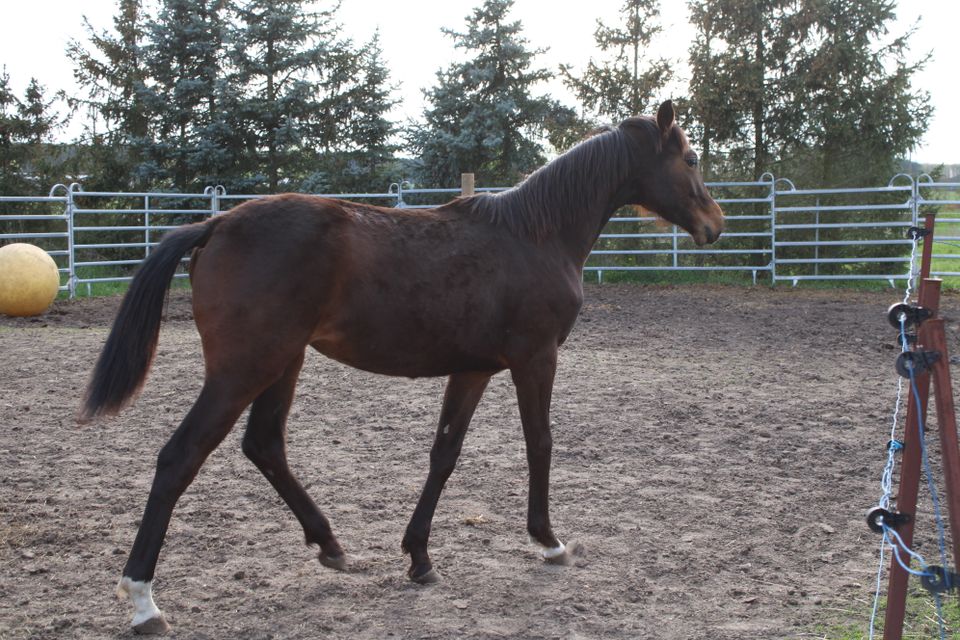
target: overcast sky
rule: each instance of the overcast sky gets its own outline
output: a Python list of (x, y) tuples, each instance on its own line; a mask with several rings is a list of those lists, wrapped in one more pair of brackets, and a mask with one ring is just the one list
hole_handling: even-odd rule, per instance
[[(434, 84), (436, 70), (447, 65), (454, 54), (451, 39), (440, 32), (442, 26), (462, 31), (466, 18), (483, 0), (409, 0), (403, 4), (390, 0), (343, 0), (339, 16), (347, 34), (357, 41), (367, 41), (379, 27), (384, 55), (402, 102), (395, 115), (402, 120), (419, 116), (423, 107), (421, 90)], [(117, 0), (0, 0), (0, 65), (5, 67), (19, 96), (31, 77), (35, 77), (51, 92), (60, 89), (75, 92), (71, 64), (64, 52), (69, 39), (84, 38), (83, 15), (97, 28), (110, 28)], [(916, 86), (930, 92), (936, 113), (921, 147), (912, 154), (914, 161), (960, 163), (960, 81), (957, 74), (960, 64), (960, 0), (900, 0), (894, 33), (899, 33), (919, 18), (918, 32), (913, 39), (913, 57), (929, 52), (934, 55), (926, 70), (916, 78)], [(594, 46), (593, 33), (598, 18), (615, 24), (623, 0), (592, 0), (588, 2), (559, 2), (547, 0), (516, 0), (513, 17), (521, 21), (531, 46), (550, 49), (539, 59), (539, 65), (553, 69), (563, 62), (581, 69), (591, 55)], [(663, 33), (655, 53), (679, 60), (681, 66), (686, 57), (692, 31), (686, 21), (686, 3), (673, 0), (663, 2)], [(563, 99), (560, 83), (550, 86), (557, 98)], [(680, 65), (680, 80), (686, 81), (686, 72)]]

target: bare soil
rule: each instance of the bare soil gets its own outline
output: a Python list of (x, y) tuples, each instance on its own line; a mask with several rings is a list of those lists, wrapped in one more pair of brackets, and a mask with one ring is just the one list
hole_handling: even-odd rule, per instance
[[(818, 625), (840, 619), (866, 628), (877, 569), (878, 538), (865, 527), (864, 514), (876, 502), (896, 390), (894, 333), (884, 318), (897, 293), (685, 286), (680, 288), (590, 285), (581, 319), (563, 350), (552, 406), (555, 438), (551, 512), (558, 536), (584, 544), (578, 567), (545, 566), (525, 534), (526, 466), (513, 387), (507, 374), (495, 377), (474, 419), (458, 469), (449, 482), (434, 522), (431, 551), (444, 581), (428, 588), (408, 583), (399, 542), (425, 476), (444, 381), (384, 378), (353, 370), (311, 353), (304, 369), (288, 428), (291, 465), (331, 520), (353, 563), (346, 574), (324, 569), (306, 545), (295, 519), (240, 450), (238, 427), (212, 456), (176, 509), (157, 572), (155, 595), (177, 638), (391, 638), (726, 639), (823, 637)], [(0, 638), (129, 638), (130, 604), (116, 600), (114, 590), (148, 493), (156, 454), (200, 390), (202, 361), (187, 292), (172, 293), (153, 371), (138, 402), (119, 417), (79, 428), (73, 416), (119, 299), (61, 302), (40, 319), (0, 318)], [(943, 304), (952, 352), (957, 353), (959, 297), (947, 295)], [(918, 524), (922, 552), (935, 554), (930, 527)]]

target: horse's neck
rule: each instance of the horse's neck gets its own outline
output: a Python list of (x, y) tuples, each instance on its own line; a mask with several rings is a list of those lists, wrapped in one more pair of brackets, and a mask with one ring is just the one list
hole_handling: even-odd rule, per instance
[[(581, 265), (586, 261), (602, 230), (617, 208), (626, 204), (622, 191), (626, 177), (618, 178), (616, 174), (619, 169), (607, 154), (589, 154), (585, 148), (579, 151), (565, 154), (554, 160), (548, 170), (542, 171), (517, 188), (516, 197), (529, 201), (535, 200), (542, 215), (549, 216), (554, 224), (550, 234), (556, 235), (573, 260)], [(604, 161), (611, 165), (604, 167)]]

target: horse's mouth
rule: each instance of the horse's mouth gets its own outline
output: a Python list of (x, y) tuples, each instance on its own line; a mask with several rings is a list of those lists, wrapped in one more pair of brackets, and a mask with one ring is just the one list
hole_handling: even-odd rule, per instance
[(722, 210), (717, 203), (711, 201), (706, 212), (702, 213), (699, 218), (700, 223), (698, 228), (691, 234), (697, 246), (701, 247), (716, 242), (722, 234), (724, 227), (724, 218)]
[(719, 238), (723, 229), (718, 226), (716, 228), (708, 224), (704, 224), (695, 233), (691, 234), (696, 245), (700, 247), (716, 242)]

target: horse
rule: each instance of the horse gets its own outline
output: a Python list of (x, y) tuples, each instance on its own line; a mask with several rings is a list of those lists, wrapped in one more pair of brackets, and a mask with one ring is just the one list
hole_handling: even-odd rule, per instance
[(118, 585), (118, 594), (132, 599), (136, 632), (161, 634), (170, 628), (153, 598), (152, 585), (158, 557), (176, 502), (243, 412), (251, 406), (241, 449), (279, 493), (302, 526), (307, 544), (319, 546), (319, 563), (335, 570), (347, 569), (347, 558), (328, 521), (288, 467), (286, 456), (286, 421), (307, 347), (335, 360), (369, 372), (409, 378), (448, 376), (425, 484), (402, 539), (402, 550), (410, 556), (409, 579), (422, 585), (439, 581), (427, 551), (432, 519), (444, 485), (454, 469), (470, 420), (492, 376), (508, 369), (517, 393), (529, 471), (527, 531), (548, 563), (572, 564), (572, 552), (553, 534), (548, 509), (552, 441), (549, 416), (558, 350), (572, 330), (583, 301), (582, 270), (594, 243), (616, 209), (635, 204), (688, 231), (698, 247), (718, 240), (724, 215), (702, 181), (696, 157), (667, 100), (654, 117), (632, 117), (577, 144), (505, 192), (461, 197), (431, 210), (403, 210), (308, 195), (282, 194), (246, 202), (219, 216), (170, 231), (139, 268), (123, 300), (92, 373), (78, 416), (81, 422), (119, 412), (141, 389), (156, 350), (166, 293), (174, 273), (189, 250), (194, 320), (201, 338), (206, 373), (198, 398), (158, 455), (155, 474), (140, 526)]

